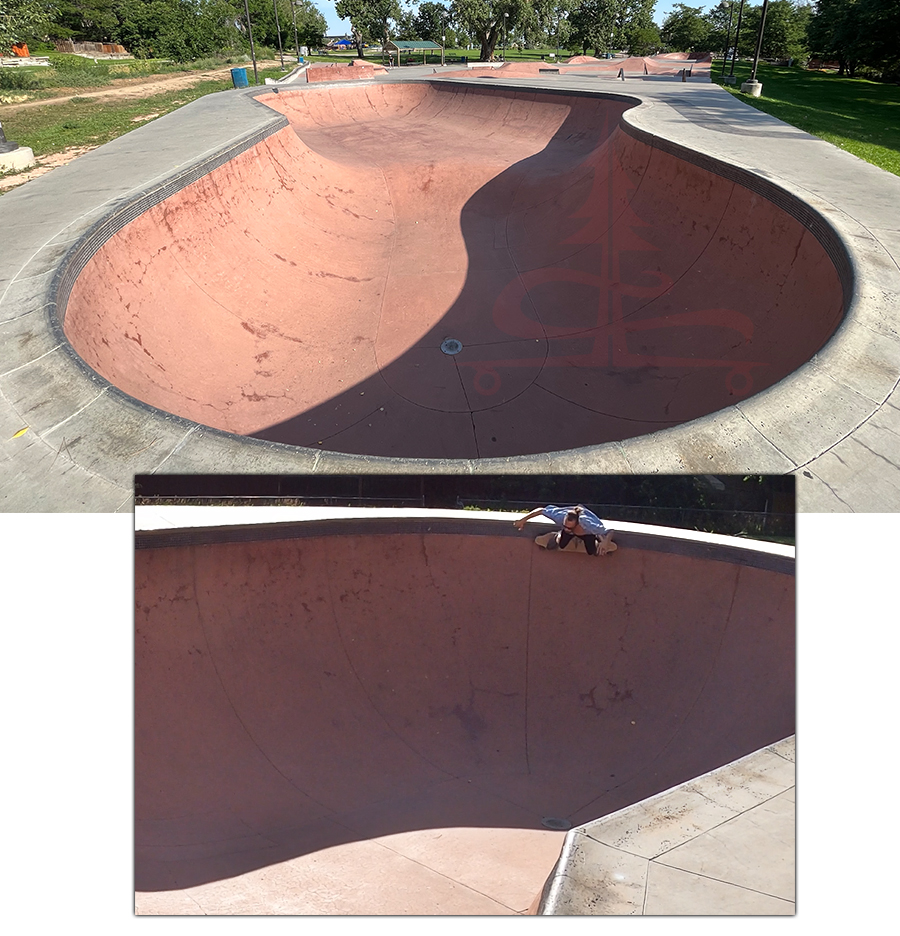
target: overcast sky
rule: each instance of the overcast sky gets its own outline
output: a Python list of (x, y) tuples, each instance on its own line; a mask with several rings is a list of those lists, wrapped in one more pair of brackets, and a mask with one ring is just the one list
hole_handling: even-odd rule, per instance
[[(350, 25), (348, 20), (341, 21), (336, 13), (333, 0), (313, 0), (325, 17), (328, 24), (328, 35), (336, 35), (349, 34)], [(657, 24), (661, 25), (666, 16), (678, 0), (657, 0), (654, 18)], [(701, 3), (696, 0), (685, 0), (688, 6), (699, 6), (705, 9), (715, 5), (715, 3)]]

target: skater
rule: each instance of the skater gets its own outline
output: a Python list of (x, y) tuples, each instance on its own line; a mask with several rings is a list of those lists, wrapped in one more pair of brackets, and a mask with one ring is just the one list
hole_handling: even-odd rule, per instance
[(527, 515), (513, 522), (517, 529), (522, 530), (528, 520), (538, 516), (544, 516), (562, 526), (549, 548), (565, 548), (575, 536), (581, 539), (588, 554), (597, 556), (598, 548), (598, 541), (605, 541), (609, 534), (602, 521), (588, 509), (580, 505), (574, 507), (566, 508), (550, 505), (542, 508), (537, 508)]

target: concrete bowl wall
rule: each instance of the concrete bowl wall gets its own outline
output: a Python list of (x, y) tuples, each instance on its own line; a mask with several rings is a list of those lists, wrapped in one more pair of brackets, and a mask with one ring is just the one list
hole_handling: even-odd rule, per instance
[[(781, 380), (816, 355), (840, 323), (844, 306), (838, 248), (794, 204), (735, 172), (729, 177), (665, 151), (620, 122), (633, 102), (623, 97), (406, 83), (307, 89), (260, 95), (258, 99), (289, 118), (286, 126), (139, 215), (100, 246), (74, 281), (65, 311), (64, 331), (81, 358), (116, 387), (156, 408), (226, 432), (299, 446), (370, 456), (465, 459), (518, 456), (580, 448), (641, 436), (717, 412)], [(458, 338), (464, 350), (452, 357), (440, 352), (445, 337)]]
[[(545, 552), (531, 541), (545, 526), (531, 523), (523, 534), (497, 521), (380, 519), (137, 534), (135, 740), (136, 881), (139, 892), (174, 892), (298, 861), (311, 883), (328, 890), (330, 877), (315, 865), (359, 842), (405, 833), (418, 843), (423, 863), (438, 866), (457, 829), (491, 829), (496, 864), (477, 873), (495, 877), (530, 840), (543, 848), (533, 876), (522, 886), (522, 912), (533, 900), (549, 870), (545, 817), (582, 824), (720, 766), (791, 734), (794, 727), (794, 580), (792, 551), (722, 538), (693, 538), (656, 528), (617, 533), (618, 552), (602, 558)], [(308, 894), (296, 893), (295, 912), (311, 912)], [(240, 900), (261, 899), (257, 884), (247, 884)], [(357, 912), (351, 902), (328, 912)]]

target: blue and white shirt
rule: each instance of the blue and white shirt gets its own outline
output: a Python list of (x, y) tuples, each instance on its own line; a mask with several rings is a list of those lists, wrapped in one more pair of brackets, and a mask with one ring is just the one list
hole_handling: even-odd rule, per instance
[[(601, 520), (593, 513), (585, 508), (579, 513), (579, 522), (583, 529), (589, 533), (601, 536), (606, 535), (608, 531)], [(542, 509), (542, 515), (550, 519), (562, 527), (566, 516), (574, 508), (570, 507), (566, 508), (550, 505)]]

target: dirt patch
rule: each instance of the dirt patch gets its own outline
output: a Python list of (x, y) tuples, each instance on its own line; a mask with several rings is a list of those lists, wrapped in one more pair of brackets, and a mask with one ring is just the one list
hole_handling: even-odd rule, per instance
[[(88, 96), (94, 100), (141, 98), (153, 93), (191, 87), (204, 81), (228, 78), (233, 67), (245, 67), (232, 65), (200, 72), (190, 72), (174, 74), (151, 75), (135, 78), (114, 79), (110, 85), (97, 88), (71, 89), (58, 89), (58, 96), (17, 103), (10, 103), (4, 106), (4, 115), (36, 107), (65, 103), (71, 100), (73, 96)], [(270, 61), (258, 61), (257, 69), (270, 68), (280, 65), (278, 60)], [(248, 66), (248, 72), (252, 75), (252, 66)]]
[[(97, 103), (105, 100), (138, 99), (157, 93), (191, 87), (204, 81), (219, 79), (230, 75), (231, 68), (244, 66), (227, 66), (222, 68), (198, 72), (190, 72), (173, 75), (153, 75), (140, 78), (115, 79), (110, 86), (87, 89), (67, 89), (68, 93), (56, 97), (17, 103), (5, 104), (2, 112), (4, 116), (29, 108), (57, 105), (71, 101), (75, 97), (88, 98)], [(21, 172), (0, 176), (0, 193), (8, 191), (71, 161), (97, 147), (88, 145), (67, 148), (60, 152), (39, 157), (35, 166)], [(132, 123), (142, 123), (160, 115), (154, 112), (133, 119)], [(275, 67), (279, 61), (261, 61), (257, 63), (258, 69)]]
[(0, 192), (7, 191), (49, 172), (56, 167), (67, 164), (85, 153), (97, 147), (95, 146), (79, 146), (77, 147), (70, 147), (58, 153), (40, 157), (33, 167), (20, 172), (0, 177)]

